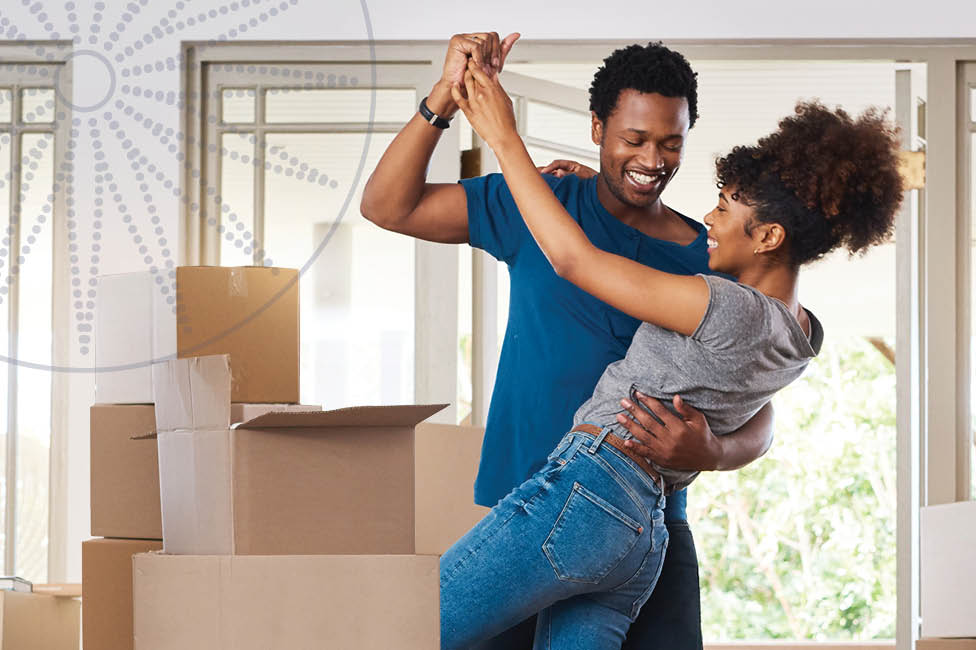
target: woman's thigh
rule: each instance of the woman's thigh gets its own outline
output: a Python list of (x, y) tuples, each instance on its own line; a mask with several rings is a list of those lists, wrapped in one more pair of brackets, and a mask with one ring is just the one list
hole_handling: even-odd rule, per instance
[(497, 634), (557, 601), (582, 593), (622, 589), (621, 597), (629, 590), (640, 591), (640, 585), (631, 579), (639, 572), (651, 547), (653, 522), (625, 489), (593, 459), (577, 454), (565, 463), (558, 457), (496, 505), (483, 520), (452, 547), (441, 559), (441, 597), (442, 647), (464, 647)]

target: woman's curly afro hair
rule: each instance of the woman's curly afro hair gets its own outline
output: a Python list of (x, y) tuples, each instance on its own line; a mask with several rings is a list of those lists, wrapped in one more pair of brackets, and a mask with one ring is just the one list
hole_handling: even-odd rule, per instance
[(855, 119), (841, 109), (830, 110), (818, 102), (799, 102), (793, 115), (780, 121), (777, 131), (763, 138), (755, 146), (739, 146), (716, 161), (718, 187), (731, 187), (755, 212), (755, 221), (780, 224), (786, 230), (785, 251), (788, 262), (795, 268), (820, 258), (838, 246), (845, 246), (853, 255), (887, 239), (892, 235), (894, 216), (902, 198), (902, 181), (899, 169), (897, 129), (887, 122), (885, 113), (871, 108)]
[(619, 96), (622, 91), (630, 89), (643, 93), (656, 93), (666, 97), (686, 97), (689, 110), (689, 128), (694, 126), (698, 116), (697, 76), (684, 56), (657, 42), (643, 46), (634, 44), (617, 50), (605, 59), (595, 75), (590, 88), (590, 109), (604, 124), (616, 107)]

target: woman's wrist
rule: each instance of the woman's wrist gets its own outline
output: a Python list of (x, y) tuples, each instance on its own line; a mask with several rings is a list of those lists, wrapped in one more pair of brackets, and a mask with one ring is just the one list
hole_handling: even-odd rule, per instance
[(516, 131), (504, 134), (497, 138), (492, 142), (488, 143), (491, 148), (494, 152), (500, 163), (504, 161), (509, 161), (519, 156), (527, 154), (523, 141)]

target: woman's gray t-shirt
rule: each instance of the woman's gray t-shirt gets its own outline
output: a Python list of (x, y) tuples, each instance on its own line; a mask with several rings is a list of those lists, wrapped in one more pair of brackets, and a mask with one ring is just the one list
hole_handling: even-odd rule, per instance
[[(701, 275), (708, 284), (710, 295), (706, 311), (694, 334), (688, 336), (644, 322), (640, 325), (624, 358), (609, 365), (601, 377), (591, 398), (580, 407), (574, 416), (574, 425), (586, 423), (609, 427), (613, 433), (623, 438), (633, 437), (616, 419), (616, 415), (624, 411), (619, 403), (622, 396), (630, 394), (632, 386), (644, 394), (660, 399), (673, 411), (671, 400), (675, 394), (704, 414), (714, 435), (723, 435), (739, 429), (779, 390), (798, 378), (816, 352), (798, 322), (783, 303), (751, 287), (717, 276)], [(669, 488), (680, 489), (691, 483), (699, 472), (668, 469), (656, 466)], [(811, 317), (812, 332), (820, 325)]]

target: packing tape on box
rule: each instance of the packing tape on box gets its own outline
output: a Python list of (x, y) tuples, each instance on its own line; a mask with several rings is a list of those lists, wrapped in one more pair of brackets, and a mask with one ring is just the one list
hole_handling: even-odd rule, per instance
[(232, 296), (247, 297), (248, 293), (247, 281), (245, 274), (246, 269), (236, 267), (230, 269), (228, 292)]

